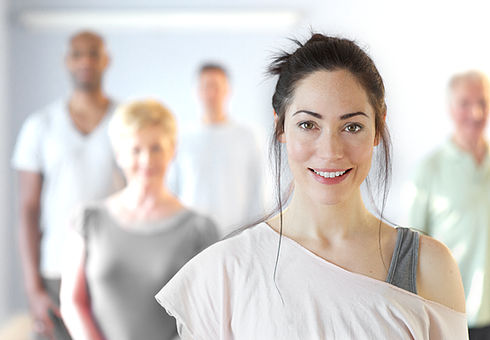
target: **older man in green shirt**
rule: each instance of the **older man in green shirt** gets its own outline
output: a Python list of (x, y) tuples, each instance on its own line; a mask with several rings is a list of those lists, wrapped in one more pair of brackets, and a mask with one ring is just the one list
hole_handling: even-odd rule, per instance
[(410, 223), (413, 227), (420, 228), (446, 244), (451, 250), (458, 263), (462, 276), (466, 298), (466, 308), (470, 330), (470, 340), (481, 339), (490, 339), (490, 154), (488, 144), (485, 138), (485, 130), (489, 114), (490, 96), (490, 88), (488, 78), (477, 70), (453, 76), (449, 84), (449, 109), (455, 128), (451, 139), (422, 162), (417, 170), (413, 184), (414, 194), (410, 212)]

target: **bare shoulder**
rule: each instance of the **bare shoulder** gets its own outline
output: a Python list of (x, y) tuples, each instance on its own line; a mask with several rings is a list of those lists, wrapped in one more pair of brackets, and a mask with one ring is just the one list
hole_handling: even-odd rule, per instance
[(444, 305), (459, 312), (465, 313), (465, 302), (464, 291), (459, 269), (457, 264), (448, 248), (442, 243), (428, 236), (420, 235), (419, 258), (419, 263), (417, 273), (417, 286), (418, 294), (424, 298)]

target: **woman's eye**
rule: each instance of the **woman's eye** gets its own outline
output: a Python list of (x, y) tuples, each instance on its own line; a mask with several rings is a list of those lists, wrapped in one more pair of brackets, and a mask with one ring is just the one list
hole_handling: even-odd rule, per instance
[(161, 147), (160, 145), (152, 145), (151, 150), (153, 152), (160, 152), (162, 148)]
[(353, 133), (359, 132), (362, 128), (363, 127), (358, 124), (350, 124), (345, 127), (345, 131)]
[(301, 122), (299, 125), (300, 128), (307, 130), (313, 129), (314, 127), (314, 123), (312, 122)]

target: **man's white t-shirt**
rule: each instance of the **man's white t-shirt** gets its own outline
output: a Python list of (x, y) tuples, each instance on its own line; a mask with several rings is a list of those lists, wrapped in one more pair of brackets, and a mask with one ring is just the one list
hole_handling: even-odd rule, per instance
[(238, 227), (251, 222), (264, 214), (264, 191), (267, 174), (265, 160), (265, 152), (257, 133), (248, 128), (233, 122), (229, 122), (221, 124), (201, 126), (184, 134), (177, 148), (176, 156), (169, 175), (168, 183), (170, 190), (174, 192), (184, 204), (212, 218), (219, 227), (221, 235), (224, 236)]
[(19, 134), (12, 159), (12, 165), (17, 170), (41, 173), (43, 179), (41, 201), (40, 227), (42, 232), (40, 251), (40, 269), (42, 277), (53, 278), (59, 278), (61, 271), (62, 253), (67, 227), (67, 220), (74, 207), (83, 202), (104, 198), (123, 186), (124, 182), (120, 171), (116, 165), (107, 132), (107, 125), (114, 108), (112, 104), (107, 113), (97, 127), (89, 135), (83, 135), (72, 122), (67, 107), (67, 100), (58, 100), (45, 108), (29, 116), (25, 122)]

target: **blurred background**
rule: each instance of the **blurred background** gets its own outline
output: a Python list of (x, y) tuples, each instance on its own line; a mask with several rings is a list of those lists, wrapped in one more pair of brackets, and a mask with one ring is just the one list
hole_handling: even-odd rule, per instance
[(373, 0), (316, 1), (312, 0), (186, 0), (0, 0), (0, 281), (0, 324), (9, 317), (26, 309), (17, 245), (15, 178), (9, 164), (16, 136), (26, 116), (56, 99), (70, 94), (69, 81), (63, 63), (68, 37), (77, 30), (87, 28), (100, 32), (105, 38), (112, 61), (105, 79), (105, 89), (115, 100), (122, 101), (132, 98), (153, 97), (166, 103), (177, 116), (181, 128), (189, 127), (200, 119), (196, 90), (197, 69), (202, 61), (216, 61), (224, 64), (230, 72), (232, 89), (229, 114), (236, 120), (269, 132), (272, 125), (271, 99), (273, 80), (265, 77), (265, 70), (273, 52), (291, 47), (288, 37), (304, 40), (311, 30), (347, 37), (355, 40), (369, 52), (384, 78), (387, 94), (388, 120), (393, 142), (393, 180), (386, 210), (387, 219), (397, 224), (406, 224), (403, 188), (418, 161), (448, 137), (452, 127), (446, 108), (446, 83), (453, 73), (468, 69), (479, 69), (490, 74), (489, 14), (490, 4), (486, 1), (430, 1), (415, 0), (408, 2)]

